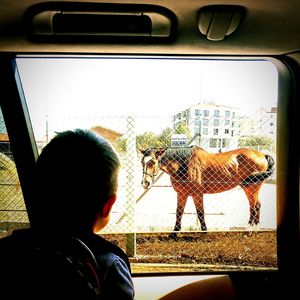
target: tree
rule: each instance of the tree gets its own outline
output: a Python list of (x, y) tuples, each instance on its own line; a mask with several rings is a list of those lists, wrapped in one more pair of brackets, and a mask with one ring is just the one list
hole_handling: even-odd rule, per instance
[(117, 152), (122, 153), (126, 152), (127, 150), (127, 139), (123, 137), (119, 138), (116, 144), (116, 148)]
[(163, 147), (161, 142), (156, 134), (152, 132), (146, 132), (140, 135), (137, 135), (136, 142), (138, 148), (147, 149), (145, 148), (152, 147)]
[(191, 137), (191, 135), (190, 130), (188, 126), (185, 122), (179, 122), (176, 126), (174, 132), (174, 133), (179, 134), (186, 134), (188, 141)]
[(166, 127), (168, 128), (165, 128), (159, 136), (158, 138), (163, 148), (164, 147), (170, 147), (171, 143), (172, 130), (170, 127)]
[(273, 139), (269, 137), (265, 136), (249, 136), (241, 138), (240, 137), (239, 143), (239, 147), (247, 147), (254, 148), (258, 150), (263, 149), (267, 149), (271, 151), (274, 149), (274, 143), (275, 143)]
[(148, 148), (149, 147), (156, 147), (163, 148), (170, 147), (171, 145), (171, 140), (172, 134), (176, 133), (177, 134), (186, 134), (187, 138), (188, 139), (192, 138), (190, 133), (189, 128), (184, 122), (179, 122), (176, 127), (173, 131), (170, 127), (166, 127), (160, 134), (156, 135), (155, 133), (151, 132), (146, 132), (142, 134), (137, 136), (137, 147), (144, 149)]

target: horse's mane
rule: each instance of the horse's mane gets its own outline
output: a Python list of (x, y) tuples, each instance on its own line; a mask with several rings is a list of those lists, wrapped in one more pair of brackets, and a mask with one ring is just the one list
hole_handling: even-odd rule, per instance
[(187, 160), (192, 154), (195, 147), (196, 146), (191, 146), (189, 147), (171, 147), (167, 149), (163, 156), (166, 159), (168, 159), (182, 162)]

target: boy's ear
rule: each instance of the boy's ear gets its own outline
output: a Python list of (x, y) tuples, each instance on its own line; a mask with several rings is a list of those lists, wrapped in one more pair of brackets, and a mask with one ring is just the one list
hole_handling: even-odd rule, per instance
[(102, 209), (102, 217), (106, 218), (109, 215), (113, 205), (115, 202), (117, 198), (117, 196), (118, 195), (114, 194), (110, 196), (109, 196), (108, 200), (107, 200)]

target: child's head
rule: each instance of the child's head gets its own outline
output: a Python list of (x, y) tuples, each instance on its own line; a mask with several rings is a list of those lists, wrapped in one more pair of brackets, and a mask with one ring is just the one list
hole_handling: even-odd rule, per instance
[(44, 225), (68, 231), (75, 231), (98, 230), (104, 227), (108, 222), (111, 207), (115, 201), (118, 184), (118, 175), (120, 167), (120, 162), (116, 153), (107, 141), (93, 132), (88, 130), (77, 129), (73, 131), (67, 131), (58, 133), (45, 147), (39, 157), (36, 166), (34, 181), (34, 190), (33, 205), (40, 222)]

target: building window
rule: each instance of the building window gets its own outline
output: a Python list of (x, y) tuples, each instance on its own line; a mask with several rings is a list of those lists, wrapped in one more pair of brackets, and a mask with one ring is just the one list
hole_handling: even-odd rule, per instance
[(208, 128), (203, 128), (203, 135), (208, 135)]
[(225, 121), (225, 125), (229, 125), (230, 124), (230, 120), (226, 119)]
[(201, 114), (201, 110), (199, 109), (195, 109), (195, 114), (196, 116), (200, 116)]
[(229, 129), (225, 129), (225, 134), (229, 134)]
[(208, 110), (204, 110), (203, 112), (204, 116), (209, 116), (209, 111)]
[(222, 148), (226, 148), (229, 147), (229, 139), (222, 139)]
[(216, 140), (217, 139), (210, 139), (210, 148), (215, 148), (217, 143)]
[(219, 117), (219, 110), (214, 110), (214, 115), (215, 117)]
[(221, 139), (215, 138), (211, 138), (209, 142), (210, 148), (221, 148), (221, 145), (223, 145), (223, 140)]
[(204, 126), (208, 126), (209, 124), (209, 120), (207, 119), (203, 119), (203, 124)]
[(229, 117), (230, 115), (230, 111), (225, 111), (225, 117)]
[(219, 120), (218, 119), (214, 119), (213, 122), (214, 127), (215, 126), (219, 126)]
[(218, 128), (214, 128), (213, 133), (214, 135), (218, 135), (219, 131)]
[(200, 121), (200, 119), (196, 119), (195, 121), (195, 125), (198, 126), (201, 124)]

